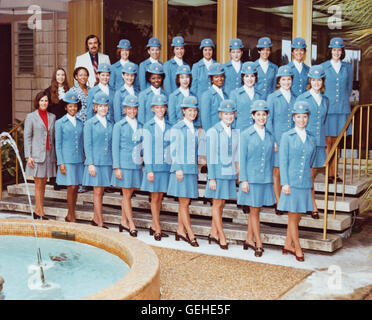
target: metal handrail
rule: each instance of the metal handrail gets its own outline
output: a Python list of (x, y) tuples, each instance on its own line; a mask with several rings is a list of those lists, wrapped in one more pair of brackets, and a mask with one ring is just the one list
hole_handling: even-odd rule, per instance
[[(24, 120), (15, 125), (8, 133), (10, 134), (14, 134), (15, 135), (14, 139), (18, 147), (18, 131), (23, 125), (24, 124)], [(2, 200), (3, 181), (2, 172), (2, 161), (0, 161), (0, 200)], [(15, 168), (16, 174), (16, 183), (18, 186), (19, 180), (19, 175), (18, 173), (19, 169), (19, 165), (17, 159), (16, 160), (16, 165), (15, 163), (16, 169)], [(2, 153), (2, 146), (0, 142), (0, 157)], [(3, 136), (0, 140), (6, 139)]]
[[(328, 199), (329, 185), (328, 181), (329, 175), (329, 165), (335, 156), (334, 176), (337, 177), (338, 167), (338, 153), (342, 139), (343, 139), (343, 159), (342, 163), (343, 167), (342, 172), (342, 200), (344, 200), (346, 175), (346, 144), (347, 130), (350, 124), (352, 125), (351, 152), (350, 179), (350, 183), (353, 183), (354, 153), (354, 140), (355, 118), (358, 111), (360, 116), (359, 121), (358, 163), (358, 181), (361, 177), (362, 152), (363, 110), (367, 109), (366, 147), (365, 166), (364, 175), (368, 174), (369, 148), (370, 112), (372, 104), (368, 104), (364, 105), (359, 105), (354, 107), (344, 126), (328, 154), (323, 166), (325, 169), (325, 193), (324, 197), (325, 205), (324, 210), (323, 233), (323, 240), (327, 240), (327, 230), (328, 208)], [(333, 217), (336, 218), (337, 183), (335, 178), (334, 184), (333, 213)]]

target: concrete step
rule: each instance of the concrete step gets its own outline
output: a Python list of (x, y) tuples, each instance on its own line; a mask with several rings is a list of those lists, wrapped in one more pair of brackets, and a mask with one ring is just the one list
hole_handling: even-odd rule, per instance
[[(350, 170), (347, 170), (345, 177), (346, 184), (345, 185), (345, 195), (355, 196), (366, 190), (372, 182), (372, 176), (362, 175), (358, 180), (358, 171), (353, 169), (353, 182), (351, 185), (350, 180), (351, 176), (350, 174)], [(317, 175), (315, 179), (314, 186), (316, 192), (325, 192), (325, 174), (323, 168)], [(207, 174), (199, 173), (198, 178), (199, 182), (207, 182)], [(337, 193), (342, 193), (343, 189), (342, 183), (337, 183)], [(329, 184), (329, 192), (333, 193), (335, 189), (334, 184)], [(343, 174), (342, 170), (338, 170), (338, 175), (342, 178)]]
[[(339, 235), (331, 234), (327, 234), (327, 240), (322, 240), (322, 233), (309, 231), (300, 230), (300, 241), (302, 248), (326, 252), (333, 252), (342, 247), (342, 239)], [(267, 225), (261, 225), (261, 234), (263, 243), (272, 245), (283, 246), (286, 236), (286, 229), (266, 226)], [(13, 212), (30, 213), (27, 196), (18, 196), (16, 197), (5, 197), (0, 203), (0, 210), (5, 210)], [(244, 241), (246, 237), (247, 227), (248, 226), (229, 222), (224, 222), (224, 231), (229, 242), (237, 242)], [(63, 220), (67, 213), (67, 208), (66, 203), (46, 199), (44, 203), (44, 207), (46, 215), (54, 217), (59, 220)], [(210, 220), (193, 217), (191, 221), (195, 235), (199, 237), (207, 237), (210, 232), (211, 224)], [(121, 209), (103, 206), (103, 212), (104, 222), (115, 226), (119, 225), (121, 217)], [(93, 205), (90, 203), (76, 206), (76, 216), (78, 220), (89, 222), (93, 217)], [(152, 221), (150, 212), (139, 212), (134, 209), (134, 222), (138, 228), (149, 228)], [(177, 216), (161, 213), (161, 226), (163, 231), (175, 232), (177, 228)]]
[[(335, 231), (343, 231), (351, 226), (352, 220), (350, 214), (337, 213), (335, 219), (332, 214), (328, 214), (327, 229)], [(233, 203), (227, 203), (223, 212), (223, 217), (232, 219), (232, 222), (245, 225), (248, 225), (247, 215)], [(266, 223), (282, 225), (287, 225), (287, 215), (277, 216), (273, 208), (264, 207), (261, 211), (260, 216), (261, 222)], [(210, 204), (205, 204), (200, 200), (192, 200), (190, 207), (190, 215), (211, 217), (211, 208)], [(323, 230), (323, 213), (320, 213), (320, 219), (316, 220), (309, 215), (303, 215), (299, 225), (302, 227), (313, 228)], [(147, 195), (141, 194), (137, 194), (132, 199), (132, 206), (135, 208), (150, 210), (150, 205)], [(118, 193), (108, 193), (103, 196), (103, 204), (121, 207), (122, 196)], [(162, 204), (162, 211), (174, 213), (178, 213), (178, 203), (173, 197), (165, 197)], [(52, 186), (47, 184), (45, 198), (66, 200), (66, 189), (55, 191)], [(24, 184), (8, 186), (8, 195), (26, 195), (26, 189)], [(92, 191), (84, 193), (78, 194), (78, 203), (92, 203), (93, 199)], [(31, 195), (34, 195), (34, 185), (29, 183), (29, 188)]]

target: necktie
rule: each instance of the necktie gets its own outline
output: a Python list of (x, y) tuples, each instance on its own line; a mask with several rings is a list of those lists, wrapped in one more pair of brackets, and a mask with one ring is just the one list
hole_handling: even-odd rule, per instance
[(97, 55), (96, 55), (94, 56), (93, 57), (93, 66), (96, 79), (96, 84), (99, 80), (98, 78), (98, 74), (97, 72), (98, 68)]

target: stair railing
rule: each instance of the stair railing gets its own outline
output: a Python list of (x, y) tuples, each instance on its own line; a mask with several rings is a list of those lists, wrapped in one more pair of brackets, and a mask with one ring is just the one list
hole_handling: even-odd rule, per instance
[[(353, 183), (354, 156), (355, 136), (355, 117), (359, 114), (359, 135), (357, 143), (357, 177), (358, 181), (368, 173), (369, 151), (370, 113), (372, 104), (368, 104), (366, 105), (359, 105), (354, 107), (344, 126), (328, 154), (323, 166), (325, 169), (325, 187), (323, 233), (323, 240), (327, 239), (328, 200), (329, 186), (328, 180), (330, 173), (330, 166), (332, 161), (335, 161), (333, 177), (337, 177), (338, 169), (338, 161), (339, 151), (343, 149), (342, 170), (342, 199), (344, 201), (346, 180), (346, 169), (348, 162), (350, 165), (350, 184)], [(350, 124), (352, 125), (351, 144), (351, 152), (350, 161), (347, 161), (346, 154), (346, 146), (347, 130)], [(337, 186), (337, 181), (335, 178), (334, 183), (333, 208), (333, 217), (336, 218)], [(366, 134), (365, 158), (362, 160), (362, 146), (363, 130), (366, 127)], [(363, 124), (363, 116), (367, 116), (366, 126)]]
[[(18, 137), (20, 128), (23, 126), (24, 122), (24, 120), (23, 120), (13, 127), (8, 133), (13, 136), (13, 137), (18, 147)], [(3, 167), (2, 159), (0, 159), (0, 201), (2, 200), (3, 180), (3, 175), (2, 171)], [(15, 169), (16, 183), (18, 186), (19, 180), (19, 164), (15, 154), (14, 156), (15, 158)], [(0, 155), (2, 158), (2, 144), (0, 140)], [(0, 139), (3, 140), (4, 138)]]

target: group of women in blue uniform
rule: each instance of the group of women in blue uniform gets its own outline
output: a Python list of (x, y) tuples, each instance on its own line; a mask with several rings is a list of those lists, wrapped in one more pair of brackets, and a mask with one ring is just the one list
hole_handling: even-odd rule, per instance
[(203, 58), (191, 67), (182, 60), (185, 50), (184, 38), (178, 36), (173, 38), (174, 58), (163, 64), (159, 61), (161, 42), (156, 38), (149, 39), (147, 46), (149, 57), (138, 66), (129, 60), (131, 45), (125, 38), (119, 42), (118, 48), (126, 52), (125, 62), (120, 60), (111, 66), (103, 63), (98, 66), (98, 84), (88, 91), (86, 106), (87, 121), (83, 124), (77, 117), (79, 98), (72, 89), (64, 95), (66, 114), (55, 123), (55, 138), (58, 169), (56, 183), (68, 186), (69, 213), (65, 221), (75, 221), (76, 185), (92, 186), (94, 191), (94, 212), (93, 225), (105, 227), (102, 216), (102, 199), (105, 186), (122, 187), (122, 217), (119, 231), (127, 230), (133, 237), (138, 235), (132, 216), (131, 198), (135, 188), (151, 193), (152, 224), (148, 231), (157, 240), (169, 236), (161, 230), (160, 211), (164, 194), (179, 198), (178, 225), (175, 240), (181, 239), (193, 246), (199, 246), (191, 226), (189, 210), (190, 201), (199, 197), (198, 182), (198, 163), (206, 165), (208, 176), (204, 197), (212, 199), (212, 227), (207, 241), (216, 243), (223, 249), (229, 249), (223, 229), (222, 214), (226, 200), (234, 199), (249, 213), (247, 237), (243, 245), (244, 250), (251, 248), (259, 258), (264, 252), (260, 231), (259, 211), (262, 206), (274, 206), (276, 214), (288, 213), (288, 231), (282, 254), (292, 253), (300, 262), (305, 259), (299, 242), (298, 225), (302, 213), (310, 213), (314, 219), (319, 218), (314, 195), (313, 182), (318, 168), (322, 167), (326, 155), (350, 113), (348, 98), (351, 92), (352, 75), (351, 66), (341, 61), (345, 55), (342, 38), (332, 38), (329, 45), (330, 59), (322, 64), (310, 67), (305, 65), (306, 44), (303, 38), (295, 38), (292, 43), (292, 60), (290, 64), (278, 67), (269, 60), (272, 46), (270, 38), (264, 37), (258, 40), (257, 47), (260, 57), (257, 61), (242, 63), (243, 45), (241, 39), (232, 39), (229, 45), (231, 60), (223, 66), (212, 59), (215, 46), (211, 39), (202, 39), (200, 46)]

